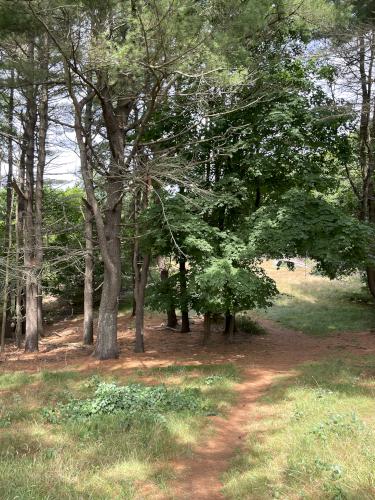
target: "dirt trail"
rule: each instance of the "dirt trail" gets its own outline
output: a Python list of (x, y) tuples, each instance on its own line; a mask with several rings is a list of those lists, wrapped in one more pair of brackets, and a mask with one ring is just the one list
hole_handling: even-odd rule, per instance
[(62, 369), (117, 372), (123, 374), (141, 368), (174, 364), (235, 363), (241, 368), (243, 379), (236, 387), (238, 395), (237, 402), (226, 418), (210, 417), (214, 429), (210, 438), (193, 451), (192, 458), (173, 463), (177, 478), (171, 486), (174, 499), (214, 500), (223, 498), (220, 480), (236, 451), (245, 441), (247, 425), (252, 418), (257, 418), (257, 399), (265, 392), (276, 376), (292, 373), (303, 362), (338, 356), (368, 354), (375, 354), (375, 334), (368, 332), (335, 334), (325, 338), (310, 337), (304, 334), (286, 329), (268, 320), (260, 321), (268, 333), (264, 335), (252, 336), (238, 333), (235, 344), (227, 345), (219, 332), (213, 335), (212, 344), (202, 349), (201, 342), (201, 321), (196, 320), (190, 335), (165, 330), (160, 326), (161, 318), (147, 318), (145, 337), (147, 353), (134, 355), (133, 350), (134, 333), (130, 318), (122, 317), (119, 324), (120, 360), (99, 362), (90, 356), (92, 349), (81, 347), (82, 318), (61, 322), (48, 328), (47, 337), (42, 340), (40, 353), (27, 355), (9, 347), (0, 360), (0, 371), (28, 370), (33, 371)]
[(233, 407), (227, 419), (217, 418), (212, 438), (196, 449), (192, 458), (178, 465), (179, 478), (172, 487), (174, 499), (183, 500), (195, 498), (201, 500), (217, 500), (225, 498), (221, 492), (222, 485), (220, 481), (236, 451), (245, 444), (246, 430), (251, 419), (257, 418), (256, 404), (259, 397), (263, 395), (276, 377), (282, 375), (292, 375), (300, 363), (326, 358), (330, 356), (375, 353), (375, 335), (370, 332), (337, 334), (325, 339), (310, 337), (302, 333), (283, 328), (269, 320), (260, 321), (269, 333), (263, 337), (253, 337), (251, 344), (242, 345), (243, 357), (237, 361), (242, 367), (244, 377), (242, 383), (237, 386), (238, 403)]

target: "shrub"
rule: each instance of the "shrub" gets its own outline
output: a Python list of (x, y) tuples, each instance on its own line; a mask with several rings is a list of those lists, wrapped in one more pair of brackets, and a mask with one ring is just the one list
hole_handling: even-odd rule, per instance
[(198, 388), (168, 388), (164, 385), (152, 386), (147, 386), (139, 384), (130, 384), (126, 386), (120, 386), (114, 383), (101, 382), (98, 385), (93, 398), (84, 400), (72, 400), (65, 404), (58, 403), (55, 408), (43, 408), (43, 415), (48, 422), (55, 423), (66, 420), (77, 420), (89, 418), (98, 415), (105, 415), (121, 413), (130, 418), (136, 415), (157, 416), (163, 413), (172, 412), (182, 412), (208, 414), (211, 410)]

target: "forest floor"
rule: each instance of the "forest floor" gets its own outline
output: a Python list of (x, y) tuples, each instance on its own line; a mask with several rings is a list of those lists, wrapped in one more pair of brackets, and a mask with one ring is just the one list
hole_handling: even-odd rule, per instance
[[(327, 453), (336, 447), (333, 437), (346, 447), (354, 444), (346, 441), (358, 433), (357, 440), (375, 444), (375, 438), (355, 422), (371, 418), (375, 385), (375, 336), (371, 330), (334, 332), (324, 337), (302, 333), (263, 317), (258, 320), (267, 333), (258, 335), (238, 333), (234, 344), (226, 344), (218, 326), (209, 346), (201, 347), (202, 320), (194, 317), (191, 335), (164, 329), (161, 316), (147, 315), (145, 334), (146, 353), (134, 355), (133, 350), (133, 321), (124, 313), (119, 320), (120, 356), (118, 360), (99, 362), (91, 356), (91, 348), (81, 346), (82, 318), (77, 317), (48, 326), (38, 354), (26, 354), (9, 347), (0, 362), (0, 426), (5, 428), (0, 443), (0, 473), (5, 481), (0, 489), (0, 498), (125, 498), (196, 499), (331, 498), (374, 498), (375, 484), (372, 474), (375, 455), (362, 459), (363, 448), (343, 458), (343, 449), (328, 460)], [(133, 456), (132, 467), (128, 451), (126, 468), (119, 455), (104, 462), (109, 475), (104, 481), (97, 469), (105, 465), (96, 457), (88, 469), (86, 456), (77, 455), (78, 470), (65, 471), (64, 484), (48, 484), (41, 471), (49, 466), (49, 474), (61, 475), (62, 464), (56, 464), (55, 450), (66, 453), (60, 446), (61, 435), (54, 431), (42, 436), (41, 423), (34, 407), (57, 401), (63, 392), (54, 392), (47, 383), (53, 382), (69, 389), (70, 380), (89, 380), (94, 375), (122, 382), (196, 384), (199, 376), (200, 386), (224, 410), (194, 423), (173, 422), (180, 430), (168, 431), (184, 448), (175, 448), (173, 453), (155, 450), (143, 461), (143, 455)], [(31, 417), (34, 431), (25, 437), (26, 452), (23, 447), (22, 433), (15, 438), (13, 425), (5, 410), (11, 393), (18, 397), (9, 406), (23, 404), (23, 413), (16, 418), (16, 427)], [(354, 467), (353, 461), (369, 460), (362, 477), (354, 470), (355, 479), (342, 471)], [(80, 438), (83, 429), (64, 428), (64, 435), (74, 439)], [(145, 462), (158, 462), (157, 471), (147, 472)], [(17, 481), (12, 480), (16, 459), (21, 462)], [(41, 439), (52, 455), (44, 458), (42, 447), (36, 445)], [(339, 421), (332, 435), (330, 420), (333, 413)], [(131, 486), (126, 489), (121, 482), (121, 473)], [(93, 436), (101, 441), (106, 430), (102, 430)], [(27, 488), (20, 478), (23, 473), (30, 482)], [(117, 442), (106, 444), (108, 449), (119, 446)], [(160, 466), (160, 458), (168, 463), (167, 469)], [(96, 471), (96, 484), (92, 483), (92, 470)], [(291, 445), (297, 434), (301, 440)], [(53, 392), (49, 398), (44, 395), (48, 390)], [(41, 466), (40, 477), (35, 462)], [(88, 489), (83, 484), (84, 480), (89, 482)], [(353, 417), (352, 409), (360, 412)], [(29, 464), (30, 478), (26, 472)]]

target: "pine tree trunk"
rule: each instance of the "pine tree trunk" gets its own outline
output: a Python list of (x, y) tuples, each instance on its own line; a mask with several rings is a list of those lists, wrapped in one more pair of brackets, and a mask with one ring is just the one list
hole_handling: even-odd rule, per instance
[[(95, 356), (101, 360), (118, 358), (119, 353), (117, 339), (117, 322), (119, 298), (121, 283), (121, 262), (120, 241), (119, 236), (120, 232), (121, 214), (121, 205), (118, 203), (105, 220), (105, 229), (107, 245), (108, 258), (108, 262), (104, 261), (104, 277), (99, 311), (97, 339), (95, 350)], [(115, 184), (111, 189), (116, 189)]]
[[(32, 352), (38, 350), (38, 270), (35, 252), (34, 196), (34, 159), (35, 147), (34, 140), (37, 116), (35, 86), (33, 85), (28, 92), (25, 126), (24, 130), (26, 147), (25, 162), (26, 179), (25, 192), (24, 238), (24, 256), (25, 278), (26, 308), (25, 352)], [(32, 41), (29, 46), (29, 62), (34, 64), (34, 45)]]
[(10, 258), (12, 246), (12, 226), (13, 202), (13, 198), (11, 198), (11, 202), (10, 211), (7, 215), (7, 230), (8, 228), (7, 240), (6, 259), (5, 266), (4, 287), (3, 291), (2, 312), (1, 334), (0, 337), (0, 348), (2, 353), (5, 349), (5, 336), (7, 324), (8, 301), (9, 293), (10, 265)]
[(99, 311), (97, 340), (95, 348), (95, 357), (101, 360), (112, 359), (117, 358), (119, 354), (117, 342), (117, 326), (118, 304), (118, 299), (119, 281), (117, 277), (105, 270)]
[[(38, 157), (36, 173), (35, 198), (35, 263), (37, 270), (38, 287), (37, 310), (38, 322), (37, 320), (39, 338), (43, 335), (43, 304), (42, 281), (43, 251), (42, 221), (43, 219), (43, 196), (44, 174), (46, 159), (46, 144), (48, 125), (48, 88), (46, 84), (42, 84), (39, 99), (39, 107), (38, 111), (39, 117), (38, 150)], [(48, 63), (49, 59), (48, 36), (45, 35), (41, 46), (39, 55), (40, 67), (44, 79), (48, 80)]]
[(85, 204), (85, 238), (86, 242), (85, 265), (84, 294), (84, 313), (83, 336), (83, 345), (93, 345), (93, 273), (94, 263), (93, 240), (93, 223), (91, 209)]
[(25, 285), (26, 291), (26, 323), (25, 346), (25, 352), (33, 352), (38, 351), (38, 309), (37, 305), (38, 287), (37, 275), (33, 269), (28, 269), (26, 275), (26, 281)]
[(6, 328), (8, 321), (8, 305), (9, 291), (10, 269), (10, 257), (12, 246), (12, 228), (13, 206), (13, 190), (12, 186), (13, 174), (13, 142), (12, 138), (13, 130), (14, 104), (14, 92), (13, 88), (14, 76), (14, 70), (11, 70), (11, 85), (9, 97), (8, 112), (8, 117), (7, 117), (9, 133), (8, 144), (8, 168), (6, 194), (6, 215), (5, 226), (4, 247), (6, 250), (5, 273), (4, 280), (4, 288), (2, 308), (2, 317), (0, 341), (1, 351), (4, 351), (5, 345)]
[[(23, 325), (22, 302), (22, 288), (20, 268), (20, 263), (21, 259), (20, 252), (20, 247), (22, 240), (22, 219), (23, 215), (21, 205), (22, 207), (23, 199), (18, 196), (17, 200), (16, 215), (16, 239), (15, 258), (17, 275), (16, 280), (16, 325), (15, 330), (16, 344), (19, 349), (22, 345)], [(22, 190), (23, 188), (23, 184), (22, 177), (20, 177), (19, 182)], [(22, 165), (22, 162), (19, 163)]]

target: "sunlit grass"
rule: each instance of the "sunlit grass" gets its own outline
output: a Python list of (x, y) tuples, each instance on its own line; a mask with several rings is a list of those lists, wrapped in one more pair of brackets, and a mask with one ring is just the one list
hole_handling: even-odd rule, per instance
[(66, 402), (73, 398), (84, 399), (92, 395), (96, 384), (102, 380), (120, 383), (135, 382), (174, 385), (181, 387), (199, 387), (206, 400), (224, 414), (234, 400), (233, 386), (239, 375), (233, 364), (178, 367), (173, 366), (136, 372), (127, 380), (112, 374), (83, 373), (72, 370), (26, 374), (21, 372), (0, 374), (0, 498), (9, 499), (93, 499), (116, 498), (132, 499), (149, 498), (168, 492), (169, 484), (175, 475), (171, 464), (174, 459), (191, 456), (192, 448), (208, 436), (211, 431), (209, 416), (167, 412), (160, 421), (144, 420), (137, 422), (136, 416), (129, 426), (129, 420), (120, 415), (107, 415), (79, 421), (64, 421), (58, 424), (49, 424), (44, 420), (41, 409), (45, 407), (52, 407), (59, 402)]
[(256, 315), (274, 320), (287, 327), (310, 334), (321, 336), (336, 332), (349, 332), (373, 329), (375, 325), (375, 303), (359, 277), (356, 276), (340, 280), (334, 280), (310, 274), (310, 268), (298, 268), (294, 271), (289, 271), (284, 268), (277, 270), (273, 262), (267, 262), (264, 266), (267, 272), (276, 282), (281, 294), (274, 305), (266, 311), (257, 311)]
[(375, 378), (375, 358), (363, 360), (330, 361), (302, 366), (298, 377), (287, 376), (277, 382), (258, 403), (255, 419), (251, 419), (245, 452), (239, 453), (224, 478), (224, 494), (231, 499), (255, 499), (272, 498), (295, 499), (375, 499), (375, 416), (374, 412)]

